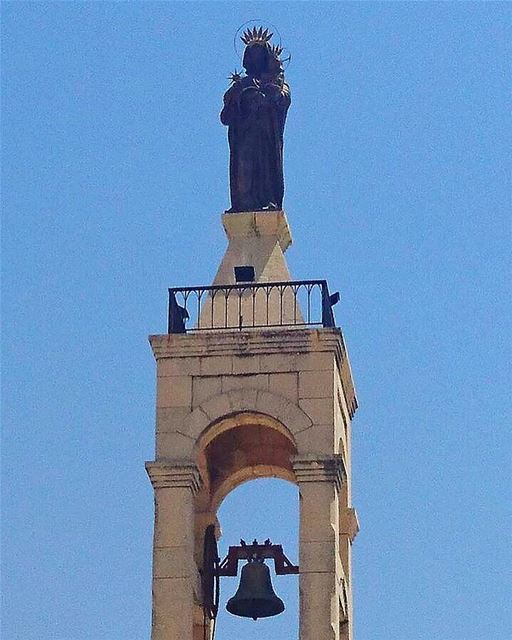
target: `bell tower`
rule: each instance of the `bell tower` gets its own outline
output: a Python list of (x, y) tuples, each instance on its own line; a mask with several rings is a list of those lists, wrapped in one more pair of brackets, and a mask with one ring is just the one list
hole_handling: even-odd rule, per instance
[[(237, 75), (226, 93), (221, 119), (229, 127), (231, 207), (221, 218), (229, 244), (212, 286), (169, 288), (168, 333), (149, 336), (157, 367), (156, 460), (145, 463), (155, 497), (151, 640), (202, 640), (213, 637), (218, 604), (216, 594), (223, 575), (236, 575), (241, 562), (244, 587), (227, 609), (246, 618), (279, 614), (282, 606), (275, 599), (268, 607), (250, 586), (255, 579), (262, 586), (269, 576), (266, 560), (279, 573), (298, 573), (300, 594), (299, 640), (352, 640), (351, 546), (359, 527), (351, 501), (351, 423), (357, 404), (346, 346), (332, 309), (340, 296), (330, 293), (325, 280), (292, 280), (284, 255), (293, 240), (282, 204), (282, 133), (291, 95), (283, 74), (280, 45), (272, 45), (270, 32), (256, 27), (243, 33), (245, 76)], [(299, 565), (294, 567), (276, 540), (231, 547), (227, 559), (217, 558), (216, 541), (220, 531), (216, 513), (221, 500), (241, 483), (260, 477), (278, 477), (297, 484), (300, 497)]]

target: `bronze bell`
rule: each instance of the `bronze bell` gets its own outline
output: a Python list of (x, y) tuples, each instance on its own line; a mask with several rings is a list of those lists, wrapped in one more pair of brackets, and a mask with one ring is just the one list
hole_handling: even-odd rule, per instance
[(242, 567), (240, 583), (237, 592), (227, 603), (226, 608), (231, 614), (243, 617), (248, 617), (254, 619), (273, 616), (282, 613), (285, 608), (283, 601), (275, 594), (271, 581), (269, 567), (261, 560), (252, 560)]

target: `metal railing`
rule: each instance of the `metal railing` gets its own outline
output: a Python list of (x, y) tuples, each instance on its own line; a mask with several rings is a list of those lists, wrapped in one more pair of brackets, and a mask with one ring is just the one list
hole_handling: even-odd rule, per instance
[(226, 329), (244, 329), (268, 327), (319, 326), (328, 327), (335, 327), (335, 320), (332, 307), (339, 299), (339, 293), (330, 294), (326, 280), (303, 280), (297, 281), (254, 283), (246, 283), (200, 287), (181, 287), (169, 289), (168, 323), (168, 333), (185, 333), (189, 330), (194, 331)]

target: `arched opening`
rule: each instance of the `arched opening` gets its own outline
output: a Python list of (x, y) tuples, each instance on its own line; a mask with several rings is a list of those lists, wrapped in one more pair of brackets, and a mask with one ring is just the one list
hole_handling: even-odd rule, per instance
[[(196, 531), (199, 535), (196, 540), (196, 557), (200, 559), (205, 525), (217, 522), (219, 537), (218, 543), (221, 560), (227, 555), (229, 546), (238, 546), (242, 537), (249, 545), (256, 538), (261, 544), (269, 538), (273, 544), (280, 544), (292, 564), (298, 564), (298, 493), (291, 461), (297, 450), (293, 435), (280, 421), (268, 415), (254, 411), (241, 411), (224, 416), (211, 423), (196, 441), (196, 458), (203, 481), (203, 487), (196, 497)], [(238, 618), (226, 612), (225, 607), (227, 601), (237, 589), (244, 560), (239, 562), (237, 578), (222, 576), (221, 581), (221, 603), (215, 639), (219, 640), (240, 637), (249, 640), (253, 638), (280, 639), (293, 628), (298, 629), (298, 575), (275, 576), (274, 561), (267, 560), (276, 592), (285, 604), (285, 612), (275, 617), (254, 621), (247, 618)]]
[(196, 442), (196, 459), (205, 485), (196, 500), (199, 511), (215, 512), (226, 495), (240, 484), (257, 478), (274, 477), (295, 482), (291, 459), (297, 451), (293, 437), (286, 427), (278, 420), (262, 413), (250, 411), (243, 411), (226, 416), (209, 425)]
[(291, 456), (296, 452), (293, 444), (288, 438), (278, 431), (259, 424), (243, 424), (228, 431), (223, 432), (208, 444), (204, 451), (210, 484), (211, 505), (214, 509), (218, 506), (225, 496), (233, 489), (244, 482), (260, 477), (277, 477), (293, 481), (293, 473), (291, 465)]
[[(249, 543), (256, 537), (261, 543), (268, 538), (275, 544), (282, 544), (284, 552), (294, 564), (298, 564), (298, 542), (299, 508), (298, 490), (295, 484), (275, 478), (260, 478), (243, 484), (232, 491), (224, 498), (217, 513), (222, 533), (219, 543), (219, 551), (222, 558), (226, 556), (229, 545), (239, 545), (241, 537)], [(271, 570), (273, 587), (276, 593), (285, 603), (285, 611), (276, 617), (259, 619), (255, 621), (230, 615), (225, 608), (226, 602), (236, 592), (239, 582), (242, 563), (240, 563), (238, 578), (223, 577), (221, 581), (221, 597), (216, 636), (216, 640), (230, 640), (234, 638), (244, 638), (244, 640), (277, 640), (298, 637), (298, 616), (299, 596), (297, 575), (276, 576), (272, 562), (266, 561)]]

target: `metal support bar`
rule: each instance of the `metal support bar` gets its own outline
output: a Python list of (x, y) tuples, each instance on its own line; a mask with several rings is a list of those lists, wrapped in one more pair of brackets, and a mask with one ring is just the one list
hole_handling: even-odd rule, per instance
[(298, 574), (300, 569), (297, 565), (293, 565), (284, 553), (281, 545), (274, 545), (269, 542), (262, 544), (254, 543), (250, 545), (244, 544), (240, 546), (230, 546), (226, 557), (220, 564), (217, 571), (219, 576), (236, 576), (238, 572), (238, 563), (240, 560), (261, 559), (274, 559), (275, 571), (277, 575)]

